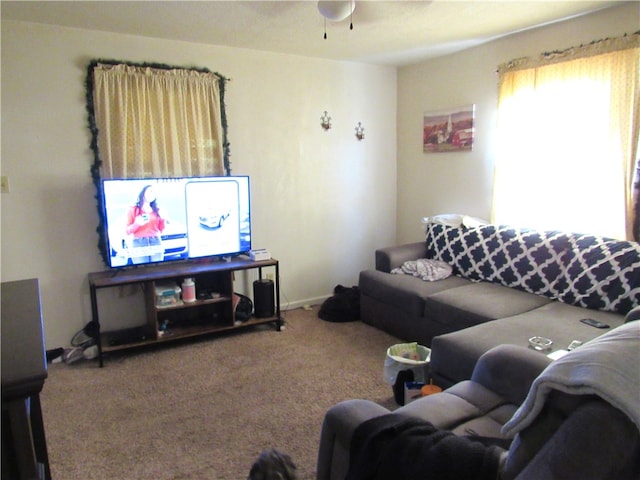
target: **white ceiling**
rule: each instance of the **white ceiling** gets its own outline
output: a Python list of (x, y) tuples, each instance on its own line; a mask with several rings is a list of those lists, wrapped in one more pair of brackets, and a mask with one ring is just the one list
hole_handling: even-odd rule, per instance
[(317, 1), (13, 1), (1, 1), (2, 19), (19, 20), (135, 35), (251, 49), (338, 60), (366, 62), (401, 66), (447, 54), (477, 45), (505, 35), (612, 6), (622, 2), (601, 0), (591, 1), (519, 1), (511, 0), (493, 1), (477, 0), (471, 1), (449, 0), (417, 1), (357, 1), (353, 17), (353, 30), (349, 30), (350, 18), (338, 23), (327, 22), (327, 40), (323, 39), (324, 19), (317, 10)]

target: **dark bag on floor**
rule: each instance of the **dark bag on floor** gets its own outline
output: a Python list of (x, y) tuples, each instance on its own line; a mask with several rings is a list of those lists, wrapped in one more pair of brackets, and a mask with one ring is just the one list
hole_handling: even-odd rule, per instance
[(251, 299), (245, 295), (238, 293), (233, 294), (239, 297), (238, 302), (235, 308), (235, 320), (243, 322), (250, 319), (253, 313), (253, 303)]
[(334, 295), (323, 302), (318, 313), (319, 318), (332, 322), (346, 322), (355, 321), (360, 319), (360, 295), (358, 286), (348, 287), (339, 285), (334, 288)]

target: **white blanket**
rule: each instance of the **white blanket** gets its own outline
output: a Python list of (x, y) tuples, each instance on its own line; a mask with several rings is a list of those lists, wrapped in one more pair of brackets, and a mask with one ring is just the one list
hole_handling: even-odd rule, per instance
[(574, 395), (595, 394), (627, 415), (640, 431), (640, 319), (623, 325), (585, 344), (550, 364), (534, 381), (526, 399), (510, 420), (503, 426), (502, 433), (510, 438), (531, 424), (542, 409), (550, 391), (557, 390)]

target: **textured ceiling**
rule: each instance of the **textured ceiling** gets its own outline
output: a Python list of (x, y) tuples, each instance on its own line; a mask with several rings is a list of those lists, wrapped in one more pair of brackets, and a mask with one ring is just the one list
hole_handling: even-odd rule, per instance
[(370, 1), (357, 1), (353, 15), (353, 30), (349, 29), (350, 19), (335, 23), (327, 21), (327, 40), (323, 39), (324, 21), (314, 1), (70, 1), (1, 1), (1, 14), (3, 19), (19, 20), (135, 35), (339, 60), (367, 62), (394, 65), (406, 65), (474, 46), (504, 35), (608, 7), (622, 2), (604, 1), (483, 1), (436, 0), (432, 1)]

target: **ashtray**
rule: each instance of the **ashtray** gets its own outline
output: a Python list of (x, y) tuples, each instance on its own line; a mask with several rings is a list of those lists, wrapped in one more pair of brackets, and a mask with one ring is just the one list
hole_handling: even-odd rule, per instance
[(544, 337), (537, 336), (529, 338), (529, 346), (538, 351), (542, 351), (550, 349), (553, 342), (549, 339)]

